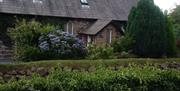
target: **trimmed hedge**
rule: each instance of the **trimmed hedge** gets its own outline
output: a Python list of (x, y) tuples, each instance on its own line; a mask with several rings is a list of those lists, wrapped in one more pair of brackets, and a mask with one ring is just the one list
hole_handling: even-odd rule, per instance
[(176, 70), (169, 69), (163, 70), (153, 67), (150, 67), (146, 66), (142, 68), (133, 66), (126, 68), (121, 68), (120, 70), (116, 71), (109, 70), (105, 68), (100, 67), (99, 69), (94, 72), (89, 73), (87, 72), (81, 72), (73, 71), (75, 72), (61, 71), (60, 69), (56, 68), (56, 70), (52, 70), (52, 72), (45, 78), (41, 77), (37, 75), (33, 75), (31, 79), (25, 78), (22, 79), (18, 81), (12, 81), (8, 83), (0, 84), (0, 91), (180, 91), (180, 86), (179, 88), (180, 80), (180, 72)]

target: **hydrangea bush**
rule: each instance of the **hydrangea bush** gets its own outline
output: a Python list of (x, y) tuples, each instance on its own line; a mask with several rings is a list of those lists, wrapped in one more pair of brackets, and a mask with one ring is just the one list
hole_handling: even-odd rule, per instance
[(44, 56), (54, 58), (69, 59), (76, 58), (74, 59), (80, 58), (84, 58), (86, 56), (87, 52), (87, 50), (82, 41), (78, 38), (74, 36), (62, 31), (63, 30), (54, 30), (56, 31), (52, 31), (46, 34), (42, 34), (39, 39), (39, 45), (38, 45), (41, 51), (43, 52)]

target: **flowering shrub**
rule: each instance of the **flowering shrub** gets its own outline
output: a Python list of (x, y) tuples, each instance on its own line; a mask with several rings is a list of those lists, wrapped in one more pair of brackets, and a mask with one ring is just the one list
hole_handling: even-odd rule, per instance
[(42, 52), (48, 57), (59, 58), (67, 59), (68, 57), (68, 59), (77, 58), (82, 58), (86, 56), (87, 50), (82, 41), (78, 38), (77, 38), (74, 36), (62, 31), (63, 30), (54, 30), (56, 31), (52, 31), (46, 34), (42, 34), (42, 36), (40, 36), (39, 41), (39, 47)]
[(16, 23), (14, 28), (12, 28), (9, 30), (9, 34), (14, 44), (13, 47), (14, 59), (18, 61), (26, 61), (39, 60), (56, 59), (67, 58), (65, 59), (83, 58), (86, 54), (86, 49), (81, 40), (60, 30), (53, 31), (51, 31), (56, 29), (56, 26), (50, 25), (49, 24), (45, 25), (41, 23), (34, 20), (28, 21), (24, 20), (20, 21), (18, 20)]

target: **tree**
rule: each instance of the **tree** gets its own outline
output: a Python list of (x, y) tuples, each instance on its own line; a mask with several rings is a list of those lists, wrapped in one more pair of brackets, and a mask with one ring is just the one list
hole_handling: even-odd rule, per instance
[(167, 37), (167, 52), (166, 52), (168, 57), (172, 57), (176, 56), (176, 43), (174, 31), (174, 27), (173, 26), (171, 17), (169, 17), (166, 13), (165, 17), (166, 15), (166, 23)]
[(132, 36), (135, 41), (133, 48), (133, 51), (134, 53), (143, 57), (160, 57), (165, 54), (166, 54), (166, 23), (165, 18), (162, 11), (161, 12), (160, 8), (155, 5), (153, 0), (140, 0), (138, 3), (137, 7), (134, 7), (129, 16), (128, 27), (128, 31), (127, 32)]
[(172, 13), (170, 13), (170, 15), (172, 18), (173, 23), (176, 36), (177, 44), (180, 48), (180, 5), (177, 5), (176, 8), (175, 7)]

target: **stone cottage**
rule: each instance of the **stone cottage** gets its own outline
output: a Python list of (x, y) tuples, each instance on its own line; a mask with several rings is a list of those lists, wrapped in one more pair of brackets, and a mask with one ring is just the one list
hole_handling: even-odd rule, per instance
[(42, 17), (40, 16), (56, 17), (62, 19), (66, 19), (67, 21), (65, 22), (64, 29), (67, 32), (80, 38), (84, 41), (85, 44), (90, 43), (99, 44), (108, 43), (112, 43), (113, 39), (114, 39), (121, 36), (124, 32), (124, 28), (127, 22), (128, 16), (129, 13), (132, 7), (136, 4), (137, 0), (0, 0), (0, 14), (20, 15), (35, 16)]

